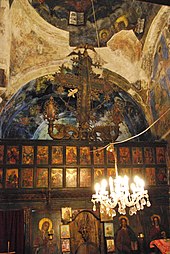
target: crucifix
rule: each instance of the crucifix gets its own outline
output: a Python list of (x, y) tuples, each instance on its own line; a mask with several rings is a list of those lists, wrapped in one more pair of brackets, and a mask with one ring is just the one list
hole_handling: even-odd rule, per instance
[[(54, 122), (57, 118), (56, 116), (58, 112), (58, 107), (55, 103), (54, 98), (50, 98), (50, 100), (45, 103), (44, 112), (44, 118), (49, 121), (49, 125), (48, 132), (50, 136), (54, 139), (70, 138), (83, 140), (96, 140), (98, 133), (100, 133), (100, 137), (102, 141), (114, 140), (118, 136), (119, 132), (119, 127), (117, 123), (113, 124), (113, 119), (106, 125), (93, 127), (97, 120), (97, 115), (104, 104), (110, 101), (111, 93), (117, 91), (117, 87), (112, 84), (98, 74), (94, 72), (93, 68), (97, 68), (101, 67), (99, 62), (93, 62), (93, 60), (89, 54), (88, 50), (95, 52), (94, 48), (88, 45), (84, 45), (77, 48), (72, 52), (68, 55), (74, 57), (70, 60), (72, 60), (72, 68), (67, 67), (62, 65), (59, 72), (55, 73), (53, 85), (56, 92), (59, 97), (65, 105), (66, 108), (73, 113), (77, 120), (79, 126), (76, 126), (69, 124), (66, 125), (57, 123), (58, 124), (54, 124)], [(54, 126), (57, 131), (55, 135), (53, 130)], [(72, 104), (69, 102), (72, 96)], [(67, 96), (63, 97), (64, 91)], [(73, 98), (75, 99), (73, 104)], [(83, 48), (83, 51), (80, 49)]]
[[(80, 127), (88, 125), (92, 111), (92, 94), (94, 93), (98, 93), (103, 92), (103, 91), (106, 81), (100, 78), (99, 79), (99, 75), (95, 74), (92, 69), (92, 66), (100, 68), (100, 63), (93, 63), (93, 61), (89, 54), (88, 55), (88, 50), (93, 50), (91, 51), (96, 52), (94, 48), (88, 45), (84, 45), (77, 48), (76, 47), (75, 51), (72, 52), (68, 55), (74, 57), (71, 59), (73, 63), (71, 72), (67, 73), (65, 73), (63, 69), (64, 67), (65, 66), (61, 67), (61, 73), (57, 73), (55, 77), (57, 82), (62, 86), (68, 88), (72, 88), (76, 89), (77, 101), (77, 117)], [(80, 47), (84, 48), (83, 52), (80, 51)], [(78, 51), (77, 53), (76, 50), (77, 49)]]

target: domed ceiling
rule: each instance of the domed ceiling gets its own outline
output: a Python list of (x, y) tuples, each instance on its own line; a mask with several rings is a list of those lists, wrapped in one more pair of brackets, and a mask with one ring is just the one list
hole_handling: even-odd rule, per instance
[[(2, 98), (0, 119), (1, 125), (0, 133), (2, 138), (29, 139), (67, 139), (72, 138), (104, 141), (123, 140), (138, 134), (147, 128), (149, 124), (158, 119), (169, 107), (169, 27), (168, 22), (161, 27), (161, 21), (156, 28), (157, 21), (166, 10), (159, 5), (137, 1), (112, 1), (90, 1), (68, 1), (26, 0), (22, 10), (16, 18), (17, 7), (21, 2), (17, 2), (13, 6), (13, 17), (15, 21), (13, 26), (10, 61), (10, 76), (12, 87)], [(52, 136), (48, 136), (48, 118), (45, 110), (52, 105), (51, 116), (55, 115), (53, 122), (57, 127)], [(157, 124), (160, 138), (169, 131), (169, 127), (161, 121)], [(153, 139), (149, 131), (138, 137), (138, 140), (148, 140)], [(154, 33), (152, 46), (146, 45)], [(63, 33), (65, 35), (60, 42), (60, 37)], [(25, 17), (29, 18), (25, 24)]]
[(68, 0), (61, 1), (53, 0), (55, 1), (45, 0), (33, 0), (29, 2), (43, 18), (52, 25), (64, 30), (69, 31), (70, 39), (70, 46), (73, 46), (83, 44), (89, 44), (98, 47), (106, 46), (107, 41), (116, 33), (123, 29), (127, 29), (128, 30), (132, 29), (136, 35), (140, 40), (144, 40), (146, 34), (148, 30), (153, 19), (157, 13), (160, 8), (160, 5), (154, 5), (150, 3), (122, 0), (108, 0), (104, 1), (92, 0), (78, 0), (66, 1)]

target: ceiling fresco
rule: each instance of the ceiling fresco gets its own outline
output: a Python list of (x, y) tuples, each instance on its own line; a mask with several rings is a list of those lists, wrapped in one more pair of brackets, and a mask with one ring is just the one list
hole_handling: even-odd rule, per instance
[[(11, 99), (6, 105), (0, 116), (1, 128), (1, 138), (6, 139), (10, 138), (13, 139), (72, 139), (96, 141), (107, 141), (124, 140), (145, 130), (148, 126), (144, 113), (140, 107), (130, 95), (106, 79), (101, 77), (97, 71), (100, 67), (100, 63), (95, 61), (88, 52), (95, 50), (87, 47), (75, 50), (70, 54), (70, 58), (66, 64), (61, 65), (58, 72), (33, 80), (21, 88)], [(152, 138), (149, 130), (148, 132), (138, 138), (140, 140), (151, 140)], [(48, 126), (50, 122), (54, 125), (54, 131), (50, 136), (48, 133)]]
[(98, 47), (106, 46), (107, 41), (116, 33), (122, 30), (130, 30), (132, 29), (139, 40), (144, 41), (147, 32), (153, 19), (157, 13), (161, 6), (149, 3), (132, 1), (122, 0), (121, 1), (113, 0), (102, 1), (96, 0), (93, 1), (89, 0), (69, 0), (61, 1), (53, 0), (55, 1), (45, 0), (30, 0), (29, 2), (41, 16), (43, 18), (48, 22), (56, 27), (64, 30), (69, 31), (70, 41), (70, 46), (74, 46), (82, 44), (89, 44)]
[[(170, 62), (169, 58), (170, 50), (169, 52), (170, 38), (170, 27), (166, 26), (160, 35), (159, 41), (155, 52), (153, 64), (153, 70), (151, 78), (151, 83), (150, 96), (151, 108), (154, 121), (155, 120), (159, 118), (164, 112), (170, 108)], [(162, 135), (167, 131), (168, 132), (169, 131), (170, 121), (170, 112), (167, 116), (167, 119), (164, 119), (160, 122), (158, 122), (157, 127), (158, 132)]]
[[(161, 6), (137, 1), (90, 1), (66, 1), (30, 0), (27, 4), (31, 10), (29, 29), (25, 29), (26, 25), (23, 21), (27, 12), (21, 12), (19, 19), (15, 18), (17, 7), (13, 9), (14, 24), (10, 60), (11, 60), (9, 80), (15, 81), (8, 91), (2, 90), (0, 105), (0, 137), (6, 139), (63, 139), (96, 140), (103, 141), (124, 140), (141, 132), (161, 116), (170, 105), (170, 79), (169, 48), (170, 44), (169, 31), (169, 18), (164, 22), (157, 22), (166, 10), (160, 10)], [(55, 116), (52, 122), (56, 127), (52, 135), (48, 133), (48, 118), (45, 114), (47, 105), (55, 109)], [(157, 125), (159, 138), (169, 132), (169, 122), (167, 117), (166, 121), (161, 120)], [(145, 135), (139, 136), (138, 140), (149, 140), (153, 139), (149, 130)], [(67, 32), (58, 50), (59, 35), (64, 34), (63, 30), (69, 32), (69, 45)], [(147, 49), (146, 43), (154, 33), (152, 48)], [(46, 25), (49, 30), (48, 37), (44, 32)], [(35, 10), (48, 22), (45, 22), (39, 17)], [(33, 15), (38, 19), (37, 25), (34, 19), (30, 20)], [(29, 74), (27, 79), (23, 79), (24, 74)], [(80, 22), (76, 24), (76, 14)], [(141, 59), (147, 51), (146, 59)], [(56, 37), (50, 36), (57, 31)], [(140, 67), (143, 62), (146, 68)], [(64, 58), (60, 52), (65, 53)], [(43, 22), (42, 27), (38, 25)], [(35, 60), (40, 58), (40, 62)], [(74, 46), (74, 50), (70, 46)]]

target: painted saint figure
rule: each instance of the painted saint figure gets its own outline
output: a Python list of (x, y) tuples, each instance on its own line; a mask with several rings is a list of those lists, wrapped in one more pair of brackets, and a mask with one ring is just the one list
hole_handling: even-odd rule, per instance
[(52, 221), (48, 218), (42, 218), (39, 222), (39, 233), (36, 237), (34, 241), (34, 244), (35, 254), (58, 254), (58, 252), (57, 243), (55, 238), (53, 229), (52, 228)]
[(119, 218), (120, 222), (120, 226), (116, 232), (115, 235), (115, 247), (117, 252), (115, 253), (122, 254), (129, 254), (133, 253), (137, 254), (139, 253), (139, 249), (138, 240), (133, 230), (129, 227), (128, 218), (125, 216), (120, 216)]
[[(154, 213), (151, 217), (152, 226), (151, 227), (149, 233), (149, 244), (154, 240), (156, 240), (166, 238), (166, 233), (164, 229), (161, 225), (160, 222), (161, 224), (161, 219), (159, 215), (155, 214)], [(151, 253), (160, 253), (160, 252), (156, 247), (156, 245), (154, 248), (150, 248), (149, 251)]]

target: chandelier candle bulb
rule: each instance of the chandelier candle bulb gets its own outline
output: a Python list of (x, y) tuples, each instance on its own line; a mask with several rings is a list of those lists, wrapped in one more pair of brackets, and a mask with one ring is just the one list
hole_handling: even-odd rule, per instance
[(109, 182), (110, 192), (111, 194), (114, 190), (113, 185), (113, 178), (111, 177), (109, 177)]
[(113, 144), (110, 144), (106, 150), (113, 150), (115, 161), (115, 167), (116, 175), (113, 179), (110, 175), (108, 182), (104, 178), (99, 185), (99, 183), (95, 185), (95, 189), (96, 193), (92, 195), (93, 209), (94, 211), (96, 208), (96, 204), (99, 203), (100, 207), (100, 211), (101, 213), (105, 212), (110, 215), (116, 216), (116, 209), (121, 214), (126, 215), (126, 209), (129, 209), (129, 214), (131, 215), (136, 214), (136, 211), (143, 210), (145, 205), (150, 208), (151, 204), (149, 198), (148, 191), (144, 189), (145, 183), (140, 177), (136, 176), (134, 178), (134, 182), (129, 186), (129, 179), (126, 175), (122, 177), (118, 175), (117, 161), (117, 157), (114, 148)]
[(96, 183), (95, 186), (96, 195), (98, 196), (99, 195), (100, 185), (99, 183)]
[(134, 194), (137, 190), (136, 185), (133, 183), (132, 182), (130, 186), (132, 191)]
[(104, 178), (101, 183), (101, 193), (103, 194), (107, 194), (106, 187), (107, 189), (107, 182)]
[(96, 210), (96, 203), (99, 203), (101, 212), (107, 211), (105, 212), (113, 215), (111, 216), (116, 216), (116, 211), (117, 209), (120, 214), (126, 215), (126, 210), (128, 207), (129, 211), (130, 216), (131, 215), (136, 214), (138, 210), (143, 210), (145, 205), (148, 207), (152, 206), (149, 200), (149, 198), (148, 191), (144, 189), (144, 185), (145, 185), (144, 181), (137, 176), (135, 176), (134, 181), (130, 186), (131, 187), (131, 191), (130, 193), (129, 186), (129, 178), (126, 176), (122, 177), (118, 175), (117, 174), (116, 178), (109, 177), (109, 179), (108, 184), (105, 178), (101, 182), (101, 184), (97, 183), (95, 185), (95, 191), (96, 193), (92, 195), (92, 199), (91, 200), (93, 203), (93, 210)]

